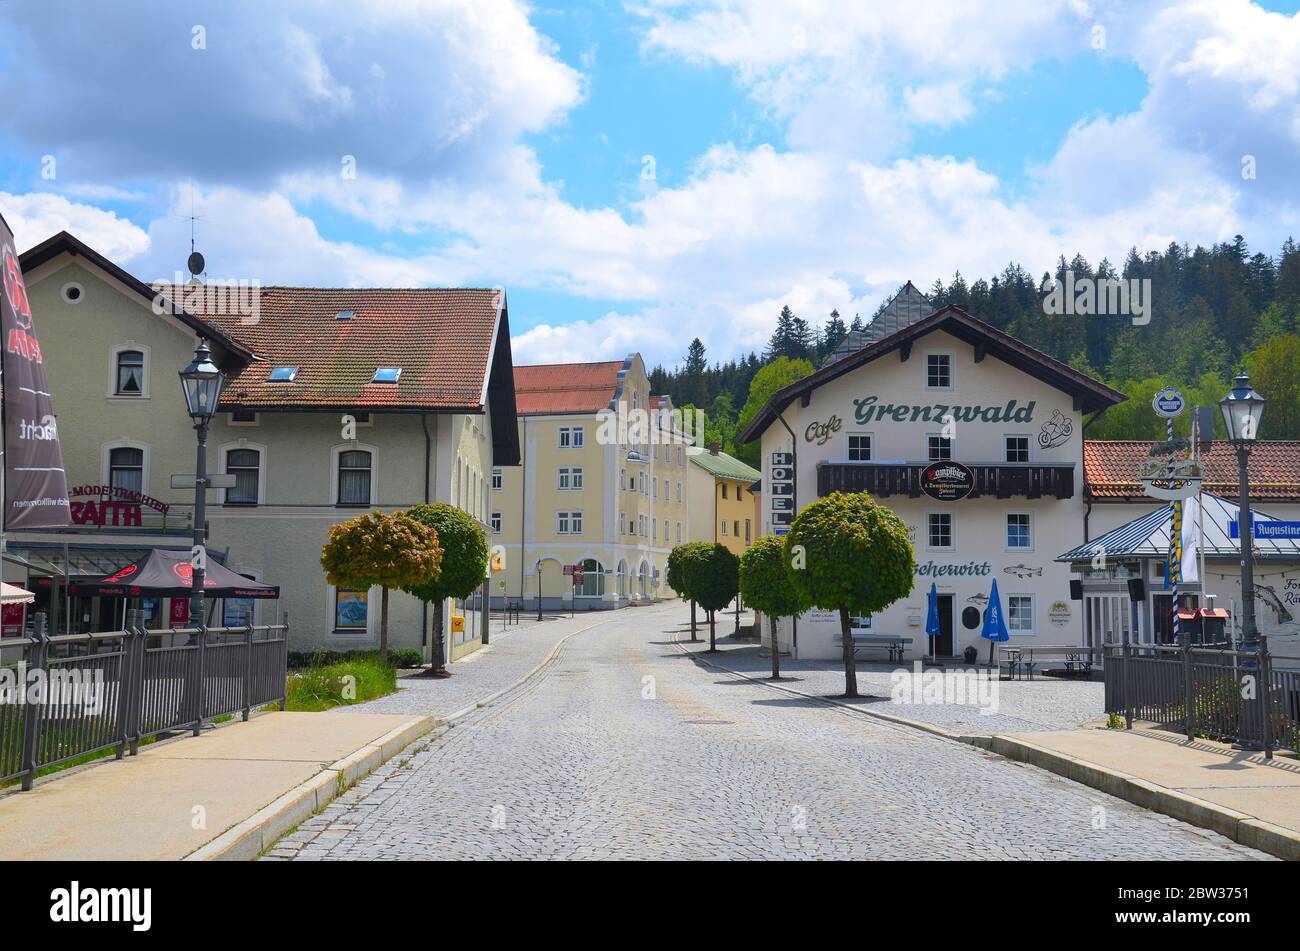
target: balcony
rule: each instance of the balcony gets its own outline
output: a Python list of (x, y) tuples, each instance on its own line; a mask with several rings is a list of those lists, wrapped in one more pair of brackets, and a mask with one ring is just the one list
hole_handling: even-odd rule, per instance
[[(974, 473), (974, 489), (966, 498), (991, 497), (1001, 499), (1020, 497), (1034, 499), (1045, 497), (1068, 499), (1074, 496), (1074, 464), (990, 463), (965, 463)], [(823, 462), (817, 466), (817, 490), (819, 498), (835, 491), (854, 492), (865, 491), (878, 498), (894, 496), (922, 497), (921, 474), (931, 463), (925, 462)]]

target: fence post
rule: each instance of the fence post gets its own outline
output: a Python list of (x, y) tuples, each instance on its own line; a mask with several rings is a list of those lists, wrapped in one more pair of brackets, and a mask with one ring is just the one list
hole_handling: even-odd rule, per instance
[(1263, 740), (1266, 760), (1272, 760), (1273, 754), (1271, 657), (1267, 644), (1267, 636), (1261, 633), (1258, 638), (1259, 645), (1257, 666), (1261, 682), (1258, 686), (1257, 697), (1262, 706), (1262, 720)]
[(1126, 722), (1126, 729), (1131, 730), (1133, 721), (1133, 711), (1130, 687), (1131, 647), (1129, 630), (1125, 628), (1122, 632), (1122, 657), (1120, 686)]
[(121, 644), (122, 657), (120, 667), (118, 691), (118, 741), (115, 758), (120, 760), (126, 755), (127, 745), (131, 735), (131, 717), (135, 696), (137, 679), (142, 681), (143, 672), (137, 664), (137, 628), (143, 627), (144, 611), (130, 608), (126, 613)]
[[(38, 738), (41, 720), (39, 706), (25, 696), (23, 742), (21, 756), (21, 765), (23, 770), (21, 788), (25, 791), (30, 790), (35, 779)], [(31, 669), (48, 670), (48, 637), (46, 632), (47, 616), (43, 611), (34, 615), (32, 652), (28, 673)]]
[(200, 617), (198, 627), (199, 635), (196, 667), (197, 678), (196, 716), (192, 729), (192, 735), (196, 737), (201, 735), (202, 727), (206, 705), (205, 660), (208, 632), (204, 617)]
[(245, 673), (243, 685), (243, 701), (242, 720), (248, 722), (250, 715), (250, 705), (253, 650), (253, 626), (250, 622), (246, 629), (246, 658)]
[(1183, 671), (1185, 711), (1185, 733), (1188, 741), (1193, 741), (1195, 730), (1195, 715), (1193, 683), (1191, 656), (1191, 640), (1190, 631), (1184, 630), (1179, 633)]

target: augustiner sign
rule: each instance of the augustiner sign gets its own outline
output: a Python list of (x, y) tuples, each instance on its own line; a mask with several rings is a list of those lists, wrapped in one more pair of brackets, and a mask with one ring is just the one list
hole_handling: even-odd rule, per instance
[(876, 395), (853, 400), (855, 421), (860, 424), (890, 420), (896, 422), (945, 422), (949, 420), (957, 422), (1000, 422), (1031, 423), (1036, 401), (1030, 401), (1023, 406), (1018, 406), (1018, 400), (1012, 399), (1001, 405), (990, 406), (978, 405), (955, 405), (945, 404), (917, 405), (902, 403), (881, 403)]

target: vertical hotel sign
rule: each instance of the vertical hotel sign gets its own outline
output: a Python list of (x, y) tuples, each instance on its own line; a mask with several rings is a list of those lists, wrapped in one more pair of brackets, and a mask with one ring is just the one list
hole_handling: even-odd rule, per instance
[(71, 522), (65, 472), (41, 349), (33, 323), (32, 312), (12, 233), (0, 216), (0, 276), (3, 280), (3, 292), (0, 296), (0, 317), (4, 442), (4, 502), (3, 527), (7, 530), (66, 526)]

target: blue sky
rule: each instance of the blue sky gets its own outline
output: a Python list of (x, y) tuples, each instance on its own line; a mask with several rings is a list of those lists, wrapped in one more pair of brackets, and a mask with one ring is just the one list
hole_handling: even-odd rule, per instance
[[(983, 0), (846, 5), (800, 0), (648, 0), (525, 6), (513, 0), (415, 0), (357, 7), (341, 0), (266, 4), (141, 0), (105, 7), (53, 0), (0, 5), (0, 89), (14, 106), (0, 133), (0, 206), (26, 246), (65, 226), (146, 280), (172, 273), (188, 253), (190, 203), (211, 274), (273, 283), (507, 286), (517, 353), (524, 360), (612, 359), (640, 349), (650, 362), (676, 363), (693, 335), (719, 360), (761, 347), (782, 304), (817, 322), (832, 309), (867, 314), (902, 281), (992, 274), (1012, 259), (1039, 273), (1061, 254), (1120, 260), (1127, 249), (1223, 240), (1240, 231), (1254, 247), (1274, 253), (1286, 235), (1300, 232), (1300, 100), (1298, 4), (1239, 0)], [(1258, 173), (1242, 177), (1247, 155)]]

